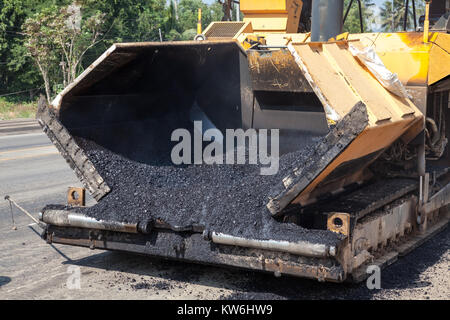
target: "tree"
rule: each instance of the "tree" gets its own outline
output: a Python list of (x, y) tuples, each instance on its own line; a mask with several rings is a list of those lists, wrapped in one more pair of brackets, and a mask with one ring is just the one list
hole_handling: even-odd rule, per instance
[(63, 80), (56, 82), (61, 84), (65, 87), (75, 79), (80, 69), (82, 60), (87, 51), (99, 42), (104, 22), (104, 14), (97, 11), (89, 17), (83, 17), (81, 8), (76, 2), (66, 7), (59, 8), (55, 6), (51, 6), (29, 18), (25, 22), (23, 27), (26, 38), (25, 46), (38, 67), (43, 79), (47, 98), (49, 102), (51, 98), (51, 85), (50, 72), (59, 65)]
[(28, 13), (28, 1), (20, 0), (0, 0), (0, 94), (5, 94), (12, 91), (24, 91), (24, 89), (35, 88), (41, 85), (39, 78), (39, 73), (34, 66), (25, 55), (26, 50), (23, 45), (23, 35), (20, 27), (26, 18)]
[(177, 4), (176, 0), (171, 0), (168, 7), (166, 11), (166, 19), (165, 24), (166, 30), (176, 30), (177, 26), (178, 17), (177, 8)]
[(32, 18), (28, 18), (23, 25), (23, 29), (27, 36), (26, 37), (25, 46), (28, 50), (29, 55), (31, 56), (38, 67), (44, 81), (45, 91), (48, 102), (51, 100), (51, 92), (50, 73), (52, 68), (54, 67), (58, 60), (55, 43), (53, 37), (53, 29), (49, 27), (51, 23), (51, 21), (57, 17), (57, 11), (56, 7), (51, 7), (39, 13)]
[(213, 21), (220, 21), (223, 14), (221, 5), (217, 2), (208, 5), (199, 0), (33, 0), (0, 0), (0, 95), (16, 92), (24, 92), (19, 95), (9, 96), (22, 100), (29, 94), (36, 94), (44, 89), (48, 100), (58, 91), (67, 85), (109, 47), (115, 42), (160, 41), (160, 29), (163, 40), (192, 40), (196, 33), (198, 7), (202, 9), (202, 26), (204, 30)]
[[(406, 7), (406, 3), (405, 0), (386, 0), (383, 4), (380, 11), (380, 22), (382, 30), (386, 32), (392, 32), (399, 31), (403, 30), (403, 25)], [(414, 26), (413, 15), (412, 1), (413, 0), (409, 1), (408, 16), (407, 28), (410, 29)], [(415, 1), (416, 7), (416, 20), (424, 13), (424, 1)]]
[(164, 25), (167, 13), (166, 6), (166, 0), (84, 0), (81, 5), (87, 11), (97, 11), (105, 13), (105, 26), (111, 26), (111, 30), (108, 33), (104, 43), (106, 46), (114, 42), (152, 41), (159, 41), (159, 29), (165, 31)]
[(102, 29), (104, 22), (105, 13), (96, 12), (85, 19), (82, 19), (81, 6), (75, 2), (67, 7), (63, 7), (50, 23), (49, 27), (54, 30), (52, 39), (49, 41), (54, 41), (62, 54), (60, 66), (62, 70), (64, 87), (73, 81), (76, 77), (80, 67), (81, 62), (86, 52), (95, 45), (101, 41)]
[(176, 30), (183, 32), (190, 29), (196, 29), (197, 24), (198, 20), (198, 9), (201, 8), (202, 10), (202, 29), (204, 30), (211, 22), (216, 21), (220, 21), (223, 14), (222, 9), (220, 4), (216, 3), (209, 5), (205, 4), (202, 0), (180, 0), (178, 8), (178, 14), (179, 18), (178, 23), (178, 29)]
[[(344, 31), (352, 33), (361, 33), (360, 22), (359, 9), (357, 0), (354, 0), (351, 7), (344, 25)], [(361, 2), (363, 22), (364, 28), (364, 32), (371, 32), (372, 26), (375, 22), (374, 14), (373, 9), (375, 5), (372, 0), (362, 0)], [(350, 0), (344, 0), (344, 13), (345, 13), (350, 3)]]

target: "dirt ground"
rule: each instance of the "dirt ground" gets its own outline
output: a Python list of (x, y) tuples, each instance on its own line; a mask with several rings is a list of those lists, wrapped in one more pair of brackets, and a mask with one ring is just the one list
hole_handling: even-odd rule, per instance
[[(8, 230), (2, 226), (2, 233), (0, 256), (0, 299), (171, 299), (262, 299), (266, 300), (287, 299), (444, 299), (450, 299), (449, 247), (450, 235), (448, 228), (408, 255), (382, 271), (381, 290), (368, 290), (365, 284), (333, 284), (288, 277), (275, 278), (273, 275), (172, 261), (118, 252), (109, 252), (57, 245), (53, 247), (40, 240), (26, 224), (22, 229), (28, 229), (25, 237), (19, 235), (18, 231)], [(80, 288), (72, 288), (74, 283), (71, 279), (78, 271), (80, 275)]]

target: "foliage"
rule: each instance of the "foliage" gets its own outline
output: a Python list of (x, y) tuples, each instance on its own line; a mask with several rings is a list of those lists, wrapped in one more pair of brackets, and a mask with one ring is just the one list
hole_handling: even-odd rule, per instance
[[(21, 26), (30, 12), (30, 1), (18, 0), (0, 0), (0, 95), (5, 94), (9, 92), (22, 91), (26, 88), (36, 88), (41, 86), (41, 80), (39, 75), (39, 71), (35, 67), (31, 60), (26, 57), (26, 49), (23, 44), (23, 35), (21, 32)], [(37, 90), (32, 90), (24, 93), (32, 95)]]
[(120, 42), (151, 41), (170, 40), (192, 40), (196, 32), (198, 7), (202, 9), (202, 25), (204, 29), (212, 20), (222, 20), (222, 6), (217, 3), (208, 5), (199, 0), (26, 0), (0, 0), (0, 96), (7, 94), (6, 99), (33, 100), (39, 92), (45, 92), (49, 100), (77, 76), (113, 43)]
[[(52, 86), (51, 88), (52, 80), (57, 85), (62, 83), (62, 87), (66, 86), (74, 80), (79, 72), (83, 57), (88, 50), (98, 43), (104, 27), (104, 20), (105, 14), (98, 11), (92, 12), (90, 16), (86, 17), (82, 14), (81, 6), (77, 3), (59, 8), (56, 6), (50, 6), (26, 19), (23, 25), (25, 37), (24, 46), (28, 49), (28, 53), (36, 64), (43, 78), (45, 90), (48, 101), (51, 101)], [(51, 73), (57, 71), (56, 75), (62, 75), (62, 80), (59, 76), (51, 77)]]
[[(386, 32), (400, 31), (403, 30), (404, 17), (406, 8), (404, 0), (386, 0), (381, 7), (380, 12), (380, 22), (382, 30)], [(407, 29), (410, 30), (414, 27), (413, 19), (413, 10), (411, 0), (409, 3)], [(416, 7), (416, 19), (418, 20), (420, 16), (424, 14), (425, 6), (423, 1), (415, 1)]]
[(0, 120), (6, 120), (20, 118), (30, 118), (34, 117), (37, 109), (37, 101), (29, 102), (25, 102), (19, 103), (8, 101), (4, 98), (0, 98)]
[[(361, 33), (360, 22), (359, 9), (358, 2), (355, 0), (352, 4), (346, 20), (344, 26), (344, 32), (357, 33)], [(363, 20), (364, 32), (372, 32), (372, 27), (375, 23), (373, 11), (375, 5), (372, 0), (362, 0), (361, 3)], [(345, 13), (351, 1), (349, 0), (344, 0), (344, 13)]]
[(178, 31), (182, 30), (183, 31), (194, 28), (196, 28), (198, 19), (198, 9), (201, 8), (202, 10), (202, 28), (204, 29), (213, 21), (221, 21), (223, 14), (222, 7), (219, 3), (215, 3), (209, 6), (205, 4), (202, 0), (180, 0), (178, 7), (178, 15), (179, 17), (177, 27)]
[(195, 29), (187, 29), (189, 30), (185, 30), (181, 35), (181, 40), (190, 40), (194, 39), (195, 35), (197, 34), (197, 30)]

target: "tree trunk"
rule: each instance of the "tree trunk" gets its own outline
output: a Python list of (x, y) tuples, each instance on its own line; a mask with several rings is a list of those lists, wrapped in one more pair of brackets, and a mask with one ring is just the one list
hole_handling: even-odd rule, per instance
[(45, 85), (45, 89), (48, 103), (50, 104), (51, 102), (51, 98), (49, 82), (47, 75), (44, 80)]
[(42, 77), (43, 77), (45, 89), (47, 100), (47, 101), (50, 105), (51, 101), (50, 85), (49, 83), (48, 74), (47, 70), (45, 70), (39, 63), (39, 68), (41, 72)]

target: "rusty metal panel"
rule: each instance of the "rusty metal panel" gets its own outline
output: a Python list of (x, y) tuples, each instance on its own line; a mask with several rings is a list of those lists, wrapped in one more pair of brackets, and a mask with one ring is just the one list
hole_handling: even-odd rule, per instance
[(68, 205), (75, 206), (85, 206), (85, 188), (77, 187), (69, 187), (67, 193)]
[(313, 92), (311, 87), (288, 50), (263, 51), (257, 50), (251, 50), (247, 52), (250, 72), (252, 78), (253, 90), (258, 91), (278, 91), (301, 92)]
[(327, 219), (327, 229), (333, 232), (342, 234), (346, 236), (350, 236), (350, 222), (351, 216), (347, 213), (343, 213), (335, 212), (333, 213), (329, 213)]

